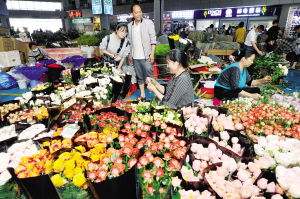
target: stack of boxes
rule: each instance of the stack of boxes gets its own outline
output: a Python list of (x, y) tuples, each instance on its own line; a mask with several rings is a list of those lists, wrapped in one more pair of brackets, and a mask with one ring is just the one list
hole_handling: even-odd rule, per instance
[(5, 67), (1, 70), (3, 71), (7, 71), (10, 67), (19, 65), (24, 64), (28, 61), (28, 57), (29, 49), (28, 44), (18, 40), (14, 38), (8, 38), (0, 37), (0, 65), (1, 65)]

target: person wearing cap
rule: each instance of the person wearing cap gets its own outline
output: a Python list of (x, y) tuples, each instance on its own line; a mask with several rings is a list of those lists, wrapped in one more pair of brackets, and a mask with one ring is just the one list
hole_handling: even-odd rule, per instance
[(263, 53), (257, 46), (257, 39), (258, 35), (260, 35), (264, 30), (265, 29), (263, 25), (259, 25), (258, 27), (251, 30), (248, 34), (245, 41), (245, 45), (246, 53), (256, 53), (260, 55), (263, 55)]

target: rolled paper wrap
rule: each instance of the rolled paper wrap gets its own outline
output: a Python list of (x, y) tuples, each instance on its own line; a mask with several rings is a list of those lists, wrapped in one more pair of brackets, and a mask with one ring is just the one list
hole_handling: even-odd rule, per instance
[(135, 199), (137, 198), (136, 193), (136, 175), (135, 177), (136, 171), (136, 166), (134, 166), (128, 171), (122, 175), (118, 177), (100, 182), (101, 183), (93, 183), (89, 182), (89, 185), (95, 198), (108, 199), (118, 199), (122, 198)]
[(131, 82), (132, 75), (131, 77), (131, 75), (127, 75), (126, 73), (124, 85), (121, 93), (121, 97), (124, 99), (126, 96), (130, 88)]
[(77, 84), (79, 82), (80, 78), (80, 68), (72, 68), (71, 70), (71, 74), (73, 83)]
[(49, 176), (48, 175), (44, 175), (36, 177), (24, 178), (23, 179), (17, 178), (13, 168), (8, 168), (8, 170), (12, 176), (12, 177), (17, 183), (21, 188), (28, 198), (35, 199), (42, 199), (40, 198), (47, 199), (60, 199), (60, 197)]
[(116, 102), (118, 100), (118, 96), (119, 97), (123, 87), (124, 83), (125, 82), (118, 82), (114, 80), (112, 80), (112, 85), (113, 83), (112, 90), (112, 103)]

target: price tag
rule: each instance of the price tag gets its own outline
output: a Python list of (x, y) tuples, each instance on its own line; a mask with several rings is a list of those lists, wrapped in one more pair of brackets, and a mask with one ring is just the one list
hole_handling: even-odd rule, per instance
[(64, 110), (68, 108), (74, 104), (76, 103), (76, 98), (72, 98), (72, 99), (63, 103)]
[(67, 124), (63, 130), (61, 134), (61, 136), (67, 139), (71, 139), (80, 128), (77, 124)]

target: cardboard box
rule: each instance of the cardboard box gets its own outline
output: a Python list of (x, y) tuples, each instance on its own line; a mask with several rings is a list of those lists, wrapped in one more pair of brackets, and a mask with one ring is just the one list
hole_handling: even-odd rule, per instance
[(27, 49), (24, 42), (20, 41), (16, 39), (12, 39), (14, 44), (13, 50), (18, 50), (25, 53)]
[(29, 50), (28, 43), (25, 43), (17, 39), (12, 39), (14, 44), (14, 46), (13, 50), (18, 50), (20, 53), (21, 59), (21, 63), (23, 64), (27, 63)]
[(17, 66), (21, 65), (21, 60), (19, 51), (15, 50), (16, 51), (0, 52), (0, 65), (5, 66), (3, 67), (8, 67)]
[(0, 52), (12, 51), (14, 48), (14, 43), (12, 39), (10, 38), (6, 38), (0, 37)]

